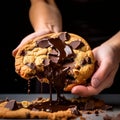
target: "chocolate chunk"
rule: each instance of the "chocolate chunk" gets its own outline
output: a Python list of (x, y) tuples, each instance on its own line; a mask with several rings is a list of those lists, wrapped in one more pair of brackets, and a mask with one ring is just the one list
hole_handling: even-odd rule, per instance
[(84, 59), (83, 60), (82, 59), (80, 63), (82, 66), (86, 64), (86, 60)]
[(81, 59), (81, 63), (80, 63), (82, 66), (86, 64), (91, 64), (91, 58), (89, 57), (85, 57), (82, 61)]
[(99, 111), (97, 110), (95, 110), (95, 115), (98, 116), (99, 116)]
[(73, 55), (73, 52), (70, 46), (66, 45), (64, 49), (66, 53), (66, 57)]
[(70, 39), (70, 35), (66, 32), (64, 32), (59, 35), (59, 39), (63, 41), (63, 42), (69, 40)]
[(74, 83), (75, 79), (72, 75), (66, 75), (65, 86), (69, 85), (70, 84)]
[(50, 46), (49, 41), (48, 43), (48, 38), (44, 38), (44, 39), (36, 41), (36, 43), (37, 47), (46, 48)]
[(95, 108), (94, 101), (87, 101), (85, 105), (85, 110), (93, 110)]
[(32, 111), (40, 111), (38, 109), (34, 108), (32, 108)]
[(22, 50), (20, 54), (20, 56), (25, 56), (26, 55), (26, 51)]
[(4, 106), (7, 108), (11, 110), (17, 110), (18, 108), (17, 102), (15, 100), (11, 100)]
[(33, 63), (27, 63), (24, 65), (26, 65), (32, 69), (32, 70), (36, 68), (35, 64)]
[(59, 51), (55, 50), (57, 49), (52, 49), (52, 50), (49, 54), (49, 55), (58, 56), (60, 55)]
[(71, 112), (76, 115), (79, 116), (77, 115), (81, 115), (77, 107), (78, 106), (74, 106), (71, 108)]
[(85, 45), (79, 40), (75, 40), (77, 41), (72, 41), (70, 44), (70, 46), (74, 49), (79, 49)]
[(59, 57), (55, 56), (49, 55), (49, 59), (54, 63), (58, 63), (59, 59)]
[(50, 64), (50, 60), (48, 59), (44, 59), (43, 64), (45, 65), (43, 66), (48, 66)]
[(86, 57), (85, 60), (88, 64), (91, 64), (91, 58), (90, 57)]

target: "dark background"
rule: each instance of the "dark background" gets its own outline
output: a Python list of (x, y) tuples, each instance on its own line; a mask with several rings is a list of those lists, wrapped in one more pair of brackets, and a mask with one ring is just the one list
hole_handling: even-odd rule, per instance
[[(114, 0), (114, 2), (109, 1), (109, 3), (106, 2), (103, 6), (104, 1), (100, 2), (100, 0), (98, 0), (99, 4), (93, 0), (91, 0), (92, 2), (85, 0), (85, 3), (81, 0), (81, 4), (79, 4), (78, 0), (66, 0), (58, 0), (57, 3), (58, 4), (60, 9), (63, 16), (63, 31), (66, 31), (75, 33), (80, 35), (88, 41), (92, 48), (99, 45), (118, 31), (120, 27), (120, 24), (119, 5), (116, 0)], [(0, 10), (1, 19), (0, 20), (1, 35), (0, 52), (0, 65), (1, 71), (0, 76), (1, 74), (0, 83), (0, 93), (27, 93), (27, 81), (23, 79), (18, 75), (15, 73), (14, 62), (14, 58), (12, 55), (12, 51), (20, 42), (25, 36), (33, 32), (33, 30), (29, 21), (28, 14), (30, 4), (30, 0), (14, 0), (10, 1), (2, 1), (0, 4), (1, 5)], [(120, 93), (120, 69), (119, 69), (115, 77), (115, 79), (114, 84), (110, 88), (103, 91), (101, 92), (106, 93)], [(31, 82), (31, 93), (35, 93), (36, 92), (36, 88), (35, 86), (37, 81), (38, 80), (34, 79)], [(96, 28), (100, 28), (97, 31)], [(97, 11), (94, 10), (97, 9)]]

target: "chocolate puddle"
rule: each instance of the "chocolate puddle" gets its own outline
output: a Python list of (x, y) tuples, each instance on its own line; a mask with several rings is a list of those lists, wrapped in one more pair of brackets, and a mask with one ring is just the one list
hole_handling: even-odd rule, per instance
[[(76, 104), (71, 102), (72, 101), (67, 100), (63, 97), (62, 96), (60, 101), (54, 100), (50, 101), (50, 100), (45, 102), (39, 103), (35, 102), (37, 103), (31, 104), (32, 105), (28, 106), (28, 109), (33, 110), (37, 111), (36, 110), (40, 111), (53, 112), (62, 111), (60, 110), (64, 111), (68, 109), (71, 109), (71, 111), (74, 107), (74, 111), (78, 111), (77, 107), (77, 105)], [(78, 112), (76, 113), (80, 114)]]

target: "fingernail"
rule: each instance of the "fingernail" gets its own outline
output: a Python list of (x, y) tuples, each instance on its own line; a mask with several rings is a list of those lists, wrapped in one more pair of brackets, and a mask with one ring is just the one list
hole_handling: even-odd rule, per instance
[(92, 81), (92, 86), (96, 88), (99, 86), (100, 82), (97, 78), (94, 78)]

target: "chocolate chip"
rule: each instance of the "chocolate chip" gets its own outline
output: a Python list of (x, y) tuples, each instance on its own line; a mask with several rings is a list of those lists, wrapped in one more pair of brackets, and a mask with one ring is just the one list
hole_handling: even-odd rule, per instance
[(58, 53), (60, 52), (55, 49), (52, 49), (49, 54), (49, 55), (58, 56), (59, 56), (60, 53)]
[(82, 61), (81, 59), (81, 63), (80, 63), (82, 66), (86, 64), (91, 64), (91, 58), (89, 57), (85, 57)]
[(37, 47), (46, 48), (50, 46), (49, 41), (48, 43), (48, 38), (44, 38), (44, 39), (36, 41), (36, 43)]
[(4, 106), (7, 108), (11, 110), (17, 110), (18, 108), (17, 102), (15, 100), (11, 100)]
[(26, 65), (32, 69), (32, 70), (36, 68), (35, 64), (33, 63), (27, 63), (24, 65)]
[(54, 63), (58, 63), (59, 59), (59, 57), (55, 56), (49, 55), (49, 59)]
[(43, 66), (48, 66), (50, 64), (50, 60), (48, 59), (44, 59), (43, 64), (45, 65)]
[(66, 32), (62, 32), (59, 36), (59, 39), (63, 41), (63, 42), (69, 40), (70, 39), (70, 35)]
[(71, 108), (71, 112), (76, 115), (81, 115), (77, 107), (78, 106), (75, 106)]
[(44, 99), (42, 97), (38, 97), (36, 100), (38, 101)]
[(20, 53), (20, 56), (25, 56), (26, 55), (26, 51), (22, 50)]
[(40, 111), (38, 109), (34, 108), (32, 108), (32, 111)]
[(82, 66), (86, 64), (86, 60), (84, 59), (80, 61), (80, 63)]
[(66, 45), (64, 49), (66, 53), (66, 57), (73, 55), (73, 52), (70, 46)]
[(79, 49), (85, 45), (79, 40), (74, 40), (76, 41), (72, 41), (70, 44), (70, 46), (74, 49)]
[(95, 115), (98, 116), (99, 116), (99, 111), (97, 110), (95, 110)]
[(88, 64), (91, 64), (91, 58), (90, 57), (86, 57), (85, 60)]
[(94, 101), (87, 101), (85, 105), (85, 110), (93, 110), (95, 108)]

